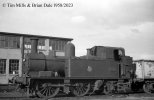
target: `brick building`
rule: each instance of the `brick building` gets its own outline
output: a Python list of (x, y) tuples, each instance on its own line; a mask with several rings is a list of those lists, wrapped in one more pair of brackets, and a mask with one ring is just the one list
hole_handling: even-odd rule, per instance
[(52, 52), (54, 51), (57, 57), (58, 56), (63, 56), (65, 55), (64, 50), (64, 46), (68, 41), (72, 41), (74, 39), (68, 38), (53, 37), (45, 36), (36, 35), (22, 34), (14, 33), (0, 32), (0, 84), (6, 84), (8, 83), (8, 79), (12, 78), (13, 76), (17, 75), (21, 76), (22, 74), (22, 68), (23, 62), (25, 55), (26, 54), (31, 52), (31, 38), (37, 38), (39, 39), (38, 44), (38, 50), (39, 52), (43, 52), (46, 56), (47, 55), (52, 51)]

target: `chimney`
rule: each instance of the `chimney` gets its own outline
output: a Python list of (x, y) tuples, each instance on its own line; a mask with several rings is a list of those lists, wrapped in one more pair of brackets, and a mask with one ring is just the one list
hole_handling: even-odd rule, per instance
[(31, 41), (31, 53), (38, 53), (37, 47), (38, 45), (38, 39), (36, 38), (32, 38)]

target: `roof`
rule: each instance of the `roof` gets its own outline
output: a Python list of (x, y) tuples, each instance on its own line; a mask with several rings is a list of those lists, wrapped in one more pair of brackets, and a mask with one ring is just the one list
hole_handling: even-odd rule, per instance
[(4, 32), (0, 32), (1, 35), (10, 35), (19, 36), (32, 37), (44, 38), (55, 39), (65, 40), (72, 41), (73, 39), (72, 38), (68, 38), (56, 37), (48, 36), (38, 35), (26, 34), (16, 33)]
[(114, 49), (125, 49), (122, 47), (117, 47), (105, 46), (95, 46), (98, 47), (102, 47)]
[(134, 62), (143, 62), (141, 61), (146, 62), (154, 62), (154, 60), (150, 60), (140, 59), (138, 60), (134, 60)]

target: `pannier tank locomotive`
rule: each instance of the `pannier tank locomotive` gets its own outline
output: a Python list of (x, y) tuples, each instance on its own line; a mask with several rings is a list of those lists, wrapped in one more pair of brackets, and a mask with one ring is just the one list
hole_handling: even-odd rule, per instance
[(25, 56), (25, 60), (23, 66), (23, 75), (20, 77), (15, 77), (12, 79), (14, 83), (18, 84), (18, 86), (22, 89), (26, 89), (27, 93), (27, 95), (34, 95), (34, 94), (40, 97), (50, 98), (55, 96), (59, 94), (61, 92), (63, 92), (67, 94), (72, 94), (75, 96), (83, 96), (87, 94), (98, 93), (111, 94), (109, 93), (126, 92), (132, 90), (134, 80), (135, 76), (135, 66), (133, 63), (132, 57), (128, 56), (125, 55), (125, 50), (122, 48), (117, 47), (95, 46), (91, 48), (87, 49), (87, 54), (83, 56), (79, 57), (75, 57), (75, 47), (72, 43), (68, 42), (65, 46), (65, 56), (61, 57), (59, 57), (55, 56), (55, 52), (50, 52), (49, 55), (44, 55), (42, 52), (38, 53), (37, 47), (38, 43), (38, 39), (31, 39), (32, 43), (31, 53), (30, 53)]

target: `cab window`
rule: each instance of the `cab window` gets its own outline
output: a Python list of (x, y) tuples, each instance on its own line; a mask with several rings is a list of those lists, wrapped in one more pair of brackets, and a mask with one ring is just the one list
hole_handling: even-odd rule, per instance
[(96, 48), (97, 47), (94, 47), (90, 49), (90, 53), (92, 56), (96, 56), (96, 51), (97, 53)]
[(115, 49), (114, 52), (114, 59), (117, 61), (119, 61), (121, 56), (122, 56), (122, 51), (118, 49)]

